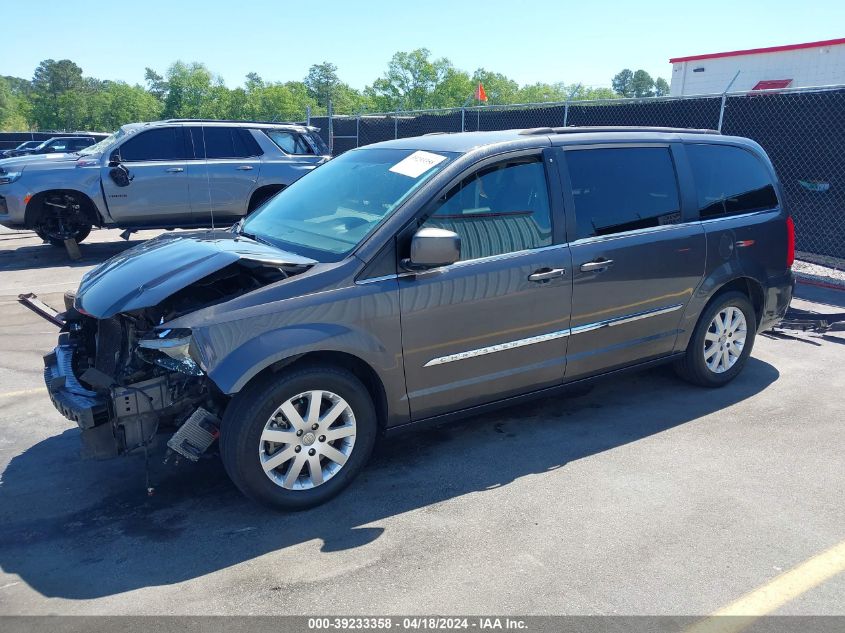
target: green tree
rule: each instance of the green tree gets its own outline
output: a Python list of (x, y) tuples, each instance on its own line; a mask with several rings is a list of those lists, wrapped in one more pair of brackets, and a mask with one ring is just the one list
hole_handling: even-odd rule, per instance
[(145, 81), (147, 84), (147, 91), (155, 98), (163, 104), (167, 94), (167, 83), (163, 77), (152, 69), (148, 67), (145, 70)]
[(336, 102), (336, 94), (341, 82), (337, 74), (337, 66), (325, 60), (322, 64), (316, 64), (311, 66), (308, 73), (303, 82), (306, 87), (309, 96), (316, 101), (321, 108), (327, 108), (329, 101)]
[(615, 75), (612, 80), (612, 88), (620, 96), (629, 98), (634, 96), (633, 82), (634, 72), (626, 68)]
[(161, 115), (161, 104), (155, 96), (139, 85), (130, 85), (123, 82), (105, 82), (101, 90), (92, 96), (90, 100), (89, 113), (85, 128), (107, 131), (114, 131), (124, 124), (132, 122), (157, 120)]
[(32, 83), (32, 116), (39, 129), (72, 129), (80, 110), (79, 97), (92, 87), (84, 81), (81, 68), (70, 60), (58, 60), (49, 59), (41, 62), (34, 72)]
[(518, 102), (525, 103), (533, 103), (556, 102), (565, 101), (568, 97), (570, 92), (567, 86), (562, 83), (551, 84), (538, 82), (534, 84), (523, 86), (519, 91), (517, 95)]
[(476, 85), (466, 72), (449, 67), (445, 71), (427, 99), (427, 107), (434, 108), (442, 108), (462, 106), (474, 92)]
[(377, 106), (384, 110), (393, 110), (397, 109), (408, 110), (429, 108), (432, 102), (431, 98), (438, 84), (446, 78), (449, 71), (453, 69), (451, 62), (444, 58), (432, 60), (430, 51), (426, 47), (408, 52), (396, 52), (389, 62), (387, 72), (364, 91), (373, 98)]
[(615, 93), (620, 96), (630, 98), (634, 97), (641, 98), (655, 96), (662, 96), (669, 93), (669, 87), (666, 81), (661, 78), (654, 80), (648, 72), (641, 69), (634, 71), (628, 69), (624, 69), (612, 78), (612, 86)]
[(631, 83), (631, 88), (633, 92), (633, 96), (639, 98), (649, 97), (654, 95), (654, 81), (650, 74), (644, 70), (641, 69), (634, 72)]
[(18, 116), (16, 101), (9, 84), (4, 78), (0, 78), (0, 130), (10, 130), (14, 129), (14, 121)]
[(489, 71), (483, 68), (479, 68), (473, 74), (472, 79), (473, 85), (471, 94), (473, 94), (479, 82), (483, 85), (488, 98), (488, 104), (509, 104), (517, 102), (519, 99), (520, 88), (517, 82), (500, 73)]
[(220, 83), (205, 65), (197, 62), (187, 64), (181, 61), (177, 61), (168, 68), (161, 88), (164, 92), (163, 113), (164, 118), (202, 118), (204, 110), (209, 109), (209, 102), (215, 96), (220, 96), (218, 91), (214, 90), (215, 85)]

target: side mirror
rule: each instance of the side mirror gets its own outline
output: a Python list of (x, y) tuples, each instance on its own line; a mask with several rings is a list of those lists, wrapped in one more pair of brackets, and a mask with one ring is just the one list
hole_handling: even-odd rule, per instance
[(460, 259), (461, 247), (461, 239), (456, 233), (443, 229), (429, 227), (419, 229), (412, 238), (410, 250), (410, 258), (402, 262), (404, 267), (410, 270), (421, 270), (449, 265), (455, 263)]

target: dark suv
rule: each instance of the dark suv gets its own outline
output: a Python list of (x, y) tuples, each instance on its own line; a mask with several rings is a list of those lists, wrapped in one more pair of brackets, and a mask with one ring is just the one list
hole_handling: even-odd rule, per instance
[(390, 141), (351, 151), (311, 172), (232, 229), (165, 235), (119, 255), (84, 276), (55, 351), (45, 357), (47, 386), (55, 407), (80, 425), (87, 453), (106, 457), (148, 445), (157, 432), (170, 428), (169, 448), (194, 460), (218, 439), (223, 464), (236, 485), (250, 497), (283, 508), (302, 508), (323, 502), (345, 487), (366, 463), (377, 437), (420, 423), (438, 423), (530, 397), (545, 396), (621, 370), (672, 361), (682, 376), (704, 387), (722, 387), (743, 369), (757, 333), (783, 317), (792, 295), (793, 227), (771, 165), (762, 149), (751, 140), (692, 130), (613, 128), (547, 129), (440, 135)]

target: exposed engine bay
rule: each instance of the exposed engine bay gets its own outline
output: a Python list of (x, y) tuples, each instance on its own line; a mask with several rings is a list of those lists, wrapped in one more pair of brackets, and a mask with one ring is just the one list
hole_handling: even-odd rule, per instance
[(164, 324), (178, 317), (237, 297), (307, 270), (311, 266), (240, 259), (182, 288), (154, 306), (118, 313), (106, 318), (96, 318), (74, 303), (74, 295), (66, 295), (66, 312), (57, 316), (62, 324), (58, 347), (45, 357), (45, 381), (56, 409), (81, 426), (84, 457), (104, 459), (148, 447), (159, 432), (178, 430), (167, 446), (176, 453), (194, 461), (216, 440), (220, 420), (228, 400), (206, 376), (189, 329), (169, 329)]

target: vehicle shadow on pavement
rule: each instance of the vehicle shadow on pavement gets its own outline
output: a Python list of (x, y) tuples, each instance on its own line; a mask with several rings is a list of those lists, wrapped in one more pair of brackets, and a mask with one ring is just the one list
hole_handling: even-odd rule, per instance
[[(281, 514), (245, 500), (228, 480), (217, 458), (175, 467), (162, 465), (160, 454), (152, 458), (156, 494), (149, 498), (144, 494), (143, 460), (135, 457), (105, 462), (82, 461), (77, 457), (78, 431), (71, 430), (43, 441), (11, 460), (0, 482), (0, 566), (7, 573), (14, 573), (44, 596), (79, 600), (102, 597), (141, 588), (179, 583), (319, 538), (324, 553), (364, 547), (392, 528), (369, 524), (471, 493), (496, 494), (495, 490), (525, 476), (540, 474), (687, 423), (708, 423), (703, 417), (762, 392), (780, 376), (770, 364), (751, 358), (744, 372), (730, 386), (712, 391), (683, 384), (666, 368), (631, 374), (597, 386), (590, 394), (575, 398), (551, 398), (448, 426), (406, 435), (379, 447), (370, 464), (350, 488), (328, 504), (305, 512)], [(549, 503), (566, 503), (565, 499), (549, 499)]]
[(31, 245), (24, 245), (14, 249), (5, 248), (0, 251), (0, 272), (26, 270), (43, 268), (93, 266), (146, 241), (142, 238), (136, 240), (83, 243), (79, 246), (82, 257), (78, 260), (72, 260), (68, 255), (65, 249), (43, 244)]

